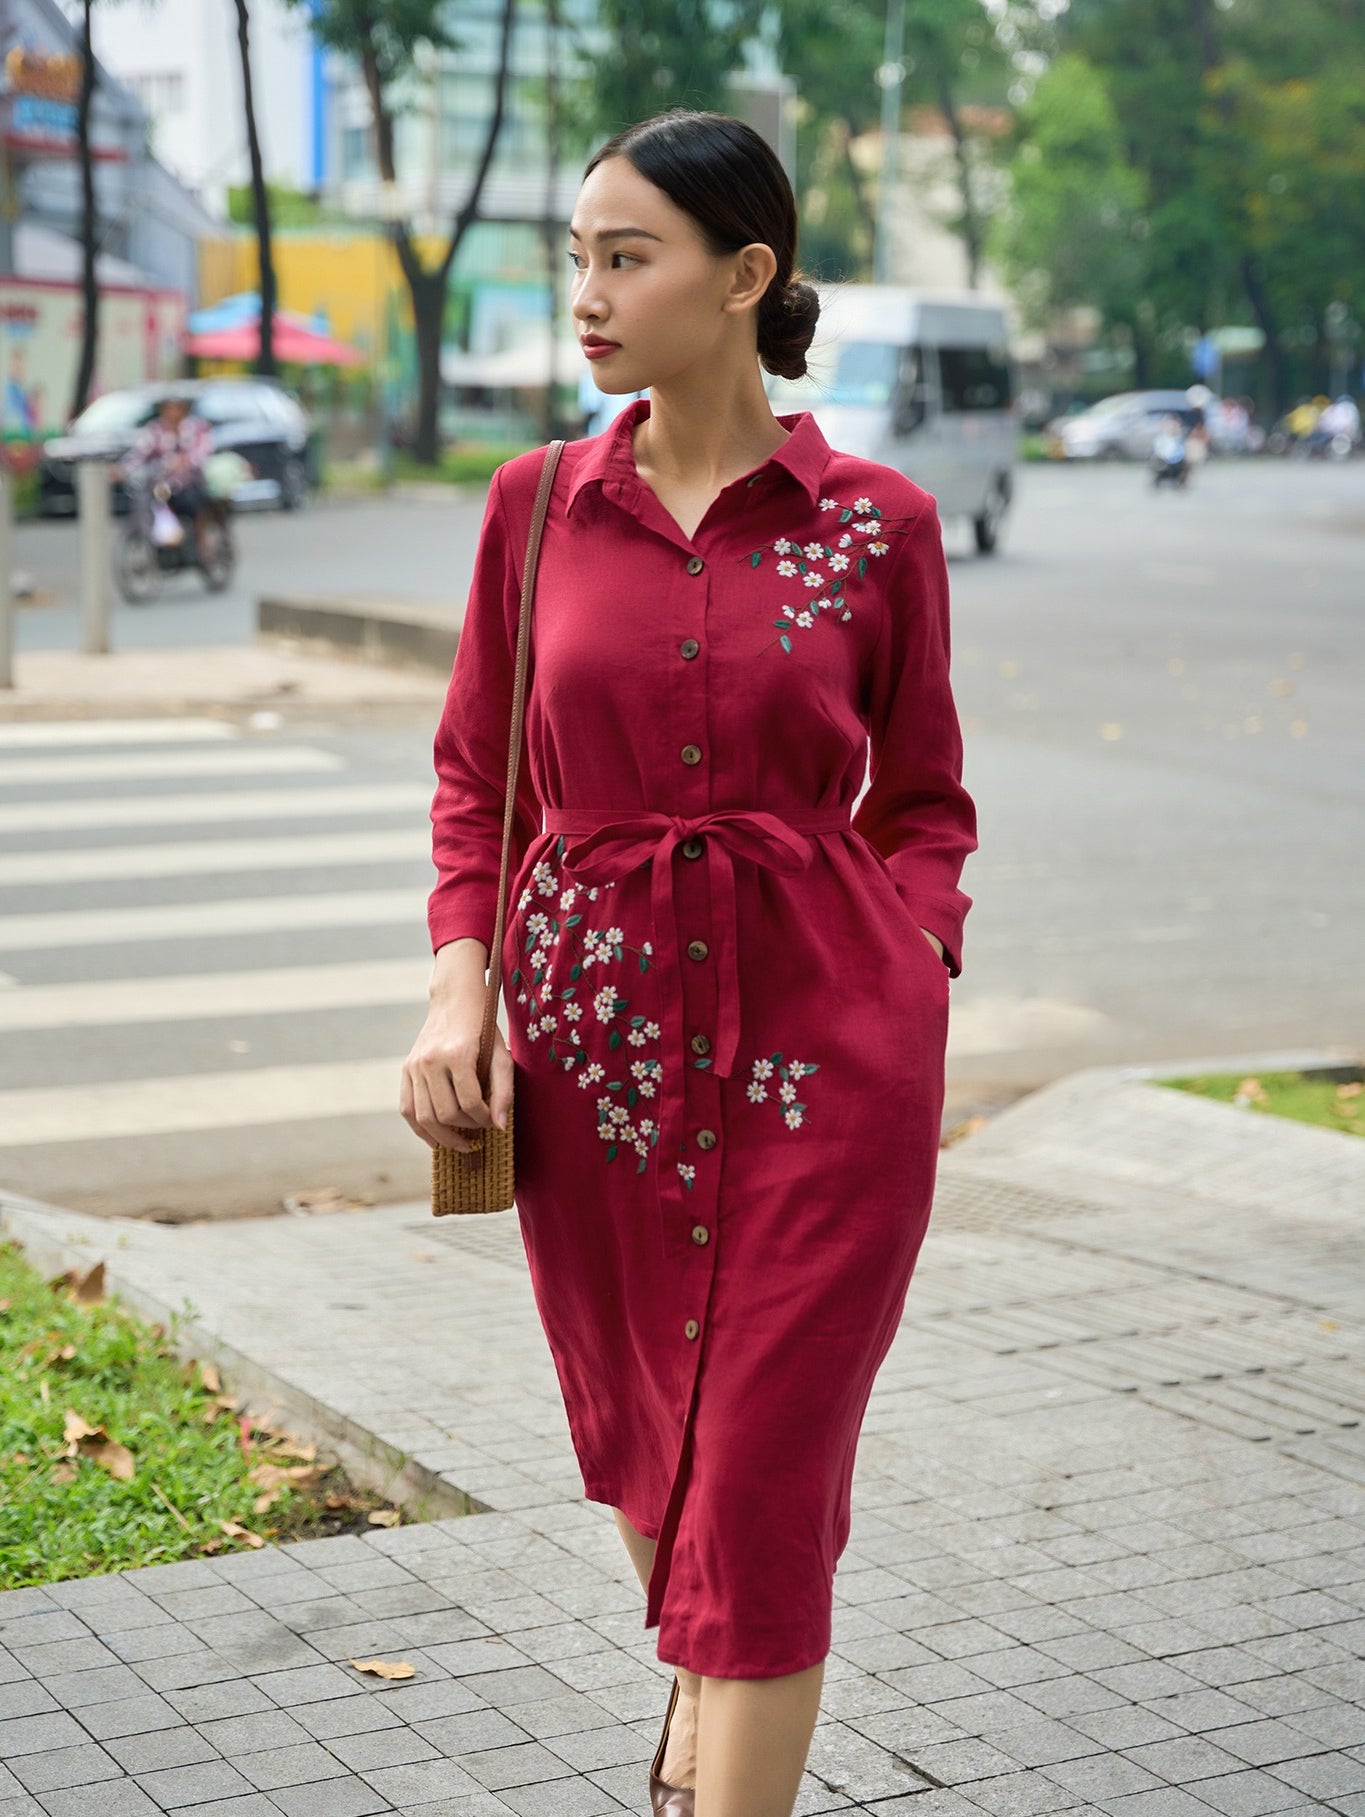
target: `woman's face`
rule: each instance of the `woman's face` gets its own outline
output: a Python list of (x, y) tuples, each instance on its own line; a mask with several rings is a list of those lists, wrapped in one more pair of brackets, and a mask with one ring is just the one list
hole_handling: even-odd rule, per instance
[(696, 223), (622, 156), (611, 156), (596, 167), (581, 186), (569, 234), (571, 312), (581, 341), (593, 335), (617, 345), (613, 351), (591, 361), (595, 383), (602, 392), (617, 395), (663, 384), (692, 370), (714, 374), (716, 361), (756, 355), (756, 307), (777, 266), (770, 247), (758, 242), (730, 255), (715, 257), (706, 249)]

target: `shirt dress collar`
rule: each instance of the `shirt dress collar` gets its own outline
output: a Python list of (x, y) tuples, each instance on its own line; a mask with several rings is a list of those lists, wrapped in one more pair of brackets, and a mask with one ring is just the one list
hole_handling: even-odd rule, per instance
[[(634, 399), (603, 432), (587, 441), (569, 483), (566, 511), (571, 512), (579, 492), (590, 482), (612, 480), (626, 492), (643, 488), (635, 462), (632, 436), (635, 425), (650, 414), (649, 398)], [(819, 500), (821, 481), (832, 451), (810, 410), (778, 415), (775, 419), (790, 432), (787, 441), (751, 474), (734, 483), (754, 483), (773, 465), (785, 469), (804, 490), (812, 506)]]

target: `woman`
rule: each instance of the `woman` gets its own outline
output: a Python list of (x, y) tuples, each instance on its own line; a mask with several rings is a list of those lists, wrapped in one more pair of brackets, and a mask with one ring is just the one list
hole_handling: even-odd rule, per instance
[[(587, 1498), (611, 1504), (675, 1679), (650, 1783), (654, 1809), (683, 1817), (789, 1817), (812, 1736), (830, 1641), (833, 1568), (847, 1540), (854, 1447), (874, 1375), (895, 1333), (932, 1200), (941, 1117), (949, 978), (960, 973), (961, 865), (977, 841), (949, 681), (948, 585), (934, 500), (895, 470), (831, 450), (809, 412), (773, 417), (759, 370), (800, 377), (819, 311), (815, 289), (793, 277), (796, 213), (786, 175), (759, 134), (725, 114), (672, 110), (618, 134), (589, 163), (570, 229), (573, 316), (603, 391), (649, 390), (600, 435), (568, 444), (556, 475), (540, 562), (507, 929), (494, 929), (521, 570), (542, 450), (508, 460), (492, 479), (457, 658), (436, 742), (431, 1011), (402, 1073), (401, 1112), (428, 1144), (467, 1148), (467, 1131), (504, 1120), (515, 1066), (518, 1210), (538, 1308), (558, 1373)], [(511, 1052), (499, 1040), (485, 1103), (475, 1070), (489, 952), (503, 966)]]

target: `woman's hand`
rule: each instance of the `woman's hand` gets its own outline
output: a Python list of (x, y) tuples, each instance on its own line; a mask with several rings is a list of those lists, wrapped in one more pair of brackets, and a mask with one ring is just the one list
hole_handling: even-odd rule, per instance
[(460, 940), (440, 949), (427, 1017), (403, 1067), (399, 1109), (405, 1121), (429, 1147), (448, 1147), (465, 1153), (471, 1149), (470, 1129), (506, 1126), (512, 1100), (513, 1062), (500, 1029), (495, 1027), (487, 1100), (482, 1096), (476, 1071), (486, 997), (483, 958), (487, 950), (480, 941)]
[(944, 948), (942, 941), (928, 930), (921, 927), (921, 931), (933, 947), (940, 960), (943, 956)]

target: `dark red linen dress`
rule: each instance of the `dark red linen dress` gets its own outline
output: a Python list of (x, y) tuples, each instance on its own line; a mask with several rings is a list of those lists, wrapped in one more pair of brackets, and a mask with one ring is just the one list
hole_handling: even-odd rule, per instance
[[(930, 1211), (939, 1142), (950, 977), (961, 973), (962, 863), (978, 842), (949, 677), (949, 591), (934, 499), (892, 468), (832, 450), (808, 411), (778, 417), (790, 438), (756, 469), (723, 488), (690, 540), (637, 473), (631, 433), (651, 405), (637, 399), (602, 434), (566, 445), (552, 494), (537, 586), (508, 917), (499, 947), (516, 1093), (518, 1212), (539, 1312), (557, 1370), (587, 1498), (617, 1506), (658, 1545), (646, 1612), (662, 1660), (708, 1676), (769, 1678), (809, 1668), (830, 1650), (833, 1569), (848, 1537), (854, 1448), (874, 1377), (895, 1333)], [(462, 935), (493, 942), (521, 574), (542, 449), (505, 462), (491, 483), (457, 657), (435, 743), (433, 950)], [(941, 960), (920, 926), (945, 942)]]

